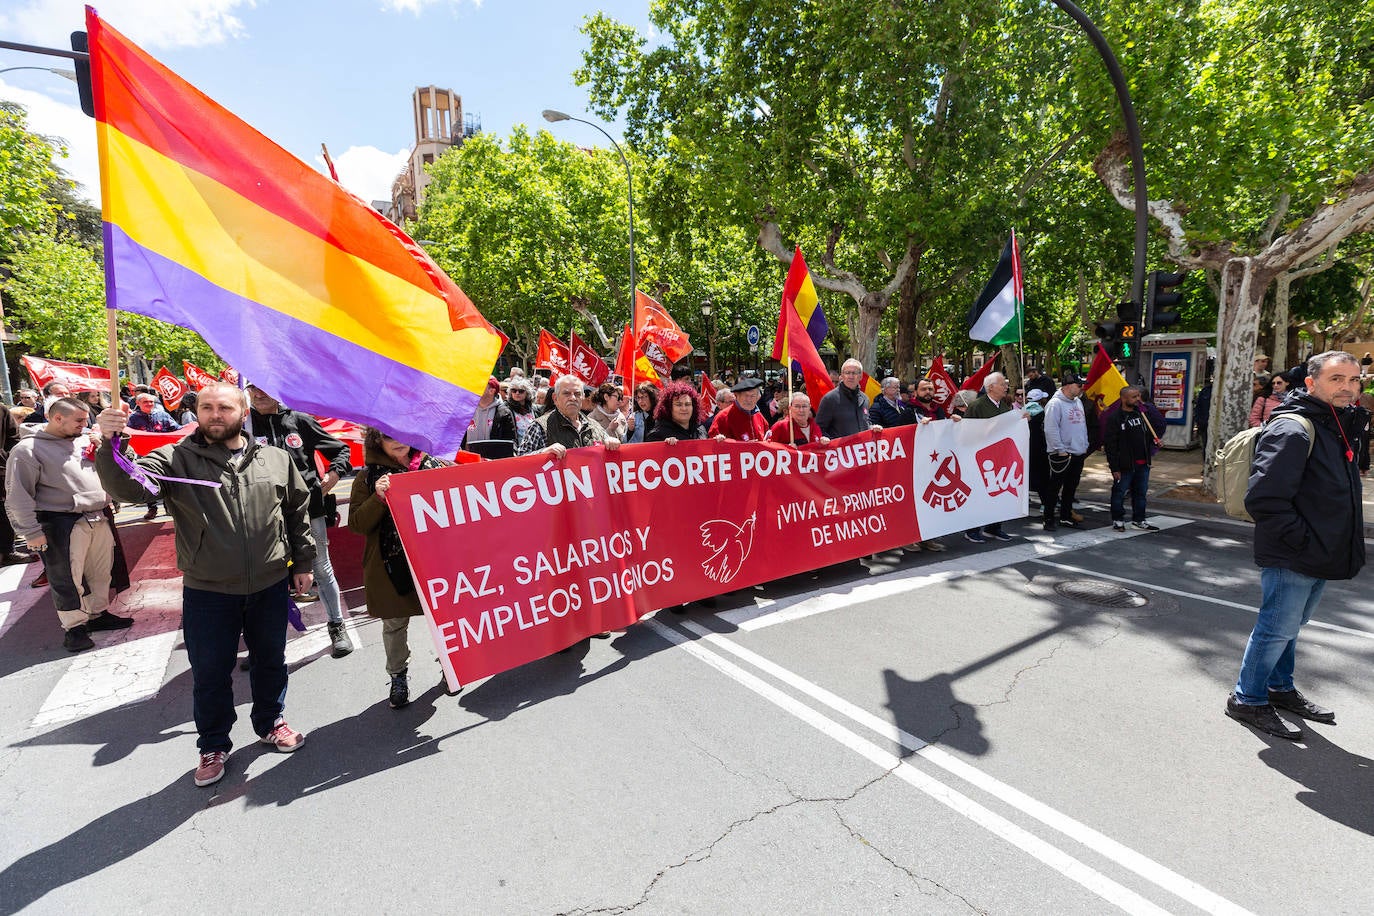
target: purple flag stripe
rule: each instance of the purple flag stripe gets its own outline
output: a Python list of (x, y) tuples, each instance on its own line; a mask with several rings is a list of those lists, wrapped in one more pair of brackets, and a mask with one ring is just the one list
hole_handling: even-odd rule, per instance
[(281, 398), (294, 409), (376, 427), (393, 438), (445, 458), (455, 454), (475, 412), (479, 395), (400, 363), (217, 286), (183, 266), (142, 247), (116, 226), (104, 223), (106, 258), (118, 278), (119, 308), (198, 331), (212, 349), (236, 367), (242, 375)]

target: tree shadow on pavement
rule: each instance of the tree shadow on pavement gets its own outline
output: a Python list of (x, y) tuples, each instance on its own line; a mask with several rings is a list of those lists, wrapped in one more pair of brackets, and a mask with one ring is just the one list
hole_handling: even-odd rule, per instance
[(1374, 835), (1374, 810), (1368, 801), (1374, 797), (1374, 760), (1347, 751), (1329, 740), (1319, 728), (1303, 722), (1305, 735), (1301, 744), (1262, 735), (1269, 747), (1257, 754), (1262, 762), (1307, 789), (1296, 794), (1295, 798), (1313, 811), (1335, 822), (1368, 835)]

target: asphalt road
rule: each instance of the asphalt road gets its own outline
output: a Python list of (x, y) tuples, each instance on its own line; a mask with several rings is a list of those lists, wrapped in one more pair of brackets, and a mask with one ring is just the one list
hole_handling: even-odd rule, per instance
[[(281, 909), (344, 913), (987, 913), (1368, 913), (1374, 903), (1374, 675), (1374, 606), (1361, 582), (1331, 584), (1299, 647), (1298, 686), (1338, 712), (1338, 726), (1312, 726), (1301, 744), (1261, 736), (1222, 715), (1259, 594), (1245, 526), (1222, 520), (1156, 519), (1166, 531), (1118, 535), (1090, 508), (1088, 530), (1048, 536), (1026, 523), (1007, 526), (1030, 539), (977, 547), (949, 537), (945, 554), (892, 554), (721, 598), (714, 611), (662, 612), (623, 633), (444, 695), (437, 660), (418, 621), (412, 627), (412, 706), (388, 709), (379, 625), (362, 615), (350, 619), (359, 650), (341, 661), (328, 658), (319, 605), (306, 606), (311, 630), (293, 640), (288, 719), (309, 736), (300, 753), (280, 756), (254, 744), (243, 705), (226, 778), (212, 789), (195, 789), (189, 677), (175, 617), (158, 582), (169, 561), (166, 529), (151, 540), (131, 599), (140, 623), (125, 635), (97, 634), (97, 652), (67, 655), (48, 599), (25, 584), (33, 568), (0, 572), (0, 912), (257, 913)], [(156, 526), (137, 526), (128, 537), (151, 537)], [(357, 550), (341, 537), (336, 557)]]

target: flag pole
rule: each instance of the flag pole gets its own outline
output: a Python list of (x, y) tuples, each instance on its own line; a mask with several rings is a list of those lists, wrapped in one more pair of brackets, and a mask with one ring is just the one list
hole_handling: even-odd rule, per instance
[(117, 327), (117, 312), (115, 308), (107, 307), (107, 358), (111, 381), (111, 407), (116, 407), (120, 402), (120, 378), (118, 362)]
[(1025, 388), (1024, 327), (1024, 287), (1019, 248), (1014, 227), (1011, 227), (1012, 246), (1015, 271), (1014, 282), (1015, 292), (1019, 294), (1020, 301), (1017, 310), (1018, 332), (1018, 349), (1020, 360), (1020, 374), (1019, 379), (1023, 392)]

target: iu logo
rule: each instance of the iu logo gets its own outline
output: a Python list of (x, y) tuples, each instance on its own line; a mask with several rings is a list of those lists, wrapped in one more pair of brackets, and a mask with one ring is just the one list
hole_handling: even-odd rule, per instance
[(948, 512), (956, 510), (966, 502), (972, 489), (963, 481), (957, 456), (952, 451), (942, 456), (937, 452), (931, 452), (931, 462), (937, 464), (937, 470), (923, 493), (923, 500), (932, 507)]
[(730, 582), (739, 572), (751, 550), (757, 516), (752, 515), (741, 524), (736, 524), (726, 520), (711, 520), (700, 525), (703, 547), (711, 554), (702, 564), (703, 571), (710, 580), (723, 584)]
[(1022, 456), (1011, 438), (1005, 438), (982, 449), (976, 453), (976, 460), (989, 496), (995, 497), (1007, 492), (1016, 497), (1024, 480), (1024, 469)]
[(947, 405), (953, 395), (944, 377), (935, 376), (928, 379), (933, 383), (934, 391), (933, 402), (938, 405)]

